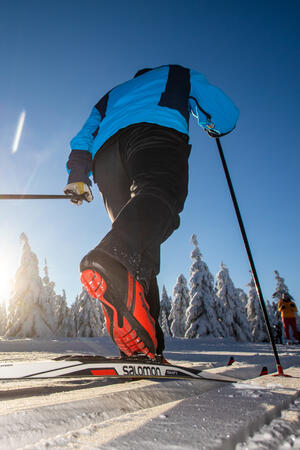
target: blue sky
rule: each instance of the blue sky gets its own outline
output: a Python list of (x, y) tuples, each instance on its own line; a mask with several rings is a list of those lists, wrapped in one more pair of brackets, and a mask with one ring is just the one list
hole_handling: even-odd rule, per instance
[[(67, 180), (65, 165), (69, 152), (69, 141), (79, 130), (94, 104), (112, 87), (132, 77), (138, 68), (177, 63), (204, 73), (210, 81), (223, 89), (234, 101), (240, 110), (240, 119), (235, 131), (221, 140), (245, 225), (265, 298), (270, 300), (275, 288), (274, 269), (279, 270), (300, 308), (299, 257), (299, 167), (300, 159), (298, 137), (300, 95), (299, 91), (300, 5), (299, 1), (214, 1), (135, 1), (69, 0), (33, 1), (2, 0), (0, 22), (0, 143), (0, 193), (62, 193)], [(247, 290), (246, 284), (250, 281), (249, 266), (215, 143), (191, 118), (190, 136), (191, 145), (189, 197), (181, 217), (181, 228), (162, 246), (162, 260), (159, 285), (165, 285), (170, 296), (179, 273), (189, 276), (191, 247), (189, 238), (195, 232), (205, 261), (215, 277), (222, 260), (227, 265), (235, 285)], [(66, 201), (1, 201), (0, 206), (0, 272), (12, 276), (17, 267), (20, 248), (18, 239), (21, 232), (26, 232), (33, 250), (38, 256), (42, 274), (43, 260), (47, 258), (50, 277), (56, 283), (57, 293), (66, 288), (68, 303), (73, 302), (80, 289), (78, 265), (84, 254), (96, 245), (109, 229), (110, 225), (99, 194), (94, 186), (95, 201), (77, 208)], [(11, 150), (18, 120), (22, 110), (26, 110), (26, 119), (18, 151), (12, 155)]]

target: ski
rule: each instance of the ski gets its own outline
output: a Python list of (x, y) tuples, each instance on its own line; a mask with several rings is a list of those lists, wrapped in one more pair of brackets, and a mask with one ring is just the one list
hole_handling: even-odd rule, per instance
[(49, 360), (28, 362), (6, 363), (0, 363), (0, 380), (23, 379), (37, 379), (75, 377), (91, 377), (141, 379), (187, 379), (219, 381), (232, 383), (242, 381), (236, 378), (192, 368), (188, 368), (167, 363), (163, 363), (158, 360), (149, 360), (144, 357), (128, 358), (106, 357), (98, 355), (68, 355)]

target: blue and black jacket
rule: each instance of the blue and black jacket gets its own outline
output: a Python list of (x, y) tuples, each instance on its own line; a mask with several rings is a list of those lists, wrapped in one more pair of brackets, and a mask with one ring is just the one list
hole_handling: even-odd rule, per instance
[(143, 123), (151, 123), (174, 129), (188, 136), (189, 130), (189, 117), (191, 112), (197, 119), (200, 126), (214, 136), (221, 136), (234, 130), (239, 114), (238, 110), (230, 99), (224, 94), (222, 90), (210, 84), (202, 74), (178, 65), (166, 65), (157, 68), (141, 70), (134, 78), (110, 90), (93, 108), (90, 115), (80, 131), (71, 141), (71, 152), (67, 165), (69, 173), (69, 182), (83, 181), (90, 184), (89, 175), (92, 165), (92, 160), (106, 141), (120, 130), (134, 124)]

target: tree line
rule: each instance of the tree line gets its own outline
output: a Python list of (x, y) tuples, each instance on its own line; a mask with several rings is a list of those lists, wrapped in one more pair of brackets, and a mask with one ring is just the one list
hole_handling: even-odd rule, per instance
[[(193, 247), (191, 255), (192, 263), (190, 270), (189, 286), (184, 274), (179, 275), (173, 290), (173, 297), (169, 296), (163, 285), (161, 296), (161, 308), (159, 320), (165, 335), (186, 338), (199, 338), (205, 336), (213, 336), (219, 338), (231, 337), (239, 341), (268, 342), (268, 337), (253, 279), (248, 283), (249, 290), (248, 294), (236, 287), (230, 277), (228, 268), (222, 263), (215, 281), (199, 249), (196, 235), (192, 235), (191, 242)], [(67, 305), (65, 290), (62, 295), (55, 293), (55, 283), (50, 280), (46, 261), (43, 269), (44, 275), (40, 277), (37, 257), (31, 249), (27, 236), (23, 232), (20, 238), (22, 245), (20, 263), (16, 273), (12, 292), (6, 309), (4, 304), (0, 305), (0, 335), (10, 337), (98, 337), (107, 334), (104, 316), (100, 302), (94, 299), (83, 289), (71, 306)], [(273, 297), (279, 299), (283, 291), (288, 293), (288, 288), (277, 271), (275, 271), (276, 287)], [(271, 324), (274, 325), (278, 319), (276, 315), (276, 302), (266, 302)]]

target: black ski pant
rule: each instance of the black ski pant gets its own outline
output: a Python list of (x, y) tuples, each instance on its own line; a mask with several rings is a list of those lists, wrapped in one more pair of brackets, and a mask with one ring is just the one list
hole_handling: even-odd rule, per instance
[(179, 214), (183, 209), (188, 189), (188, 159), (191, 147), (188, 143), (188, 136), (171, 129), (153, 124), (142, 123), (130, 126), (120, 131), (106, 142), (97, 153), (94, 162), (94, 180), (101, 192), (106, 209), (112, 221), (112, 228), (97, 247), (117, 259), (144, 287), (151, 314), (156, 322), (156, 329), (158, 344), (157, 353), (161, 353), (164, 347), (164, 337), (158, 322), (160, 307), (159, 294), (156, 276), (160, 270), (160, 245), (180, 226)]

